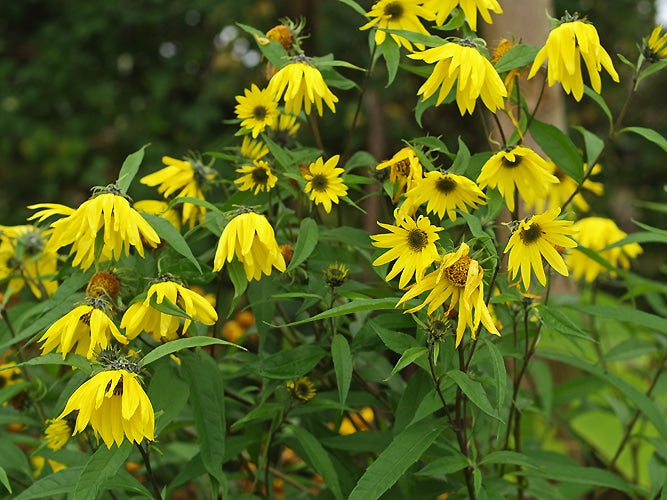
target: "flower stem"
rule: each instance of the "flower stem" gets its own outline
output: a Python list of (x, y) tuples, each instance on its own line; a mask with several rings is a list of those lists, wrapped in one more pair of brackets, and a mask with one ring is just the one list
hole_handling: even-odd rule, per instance
[(144, 449), (140, 443), (135, 443), (135, 444), (139, 450), (146, 468), (146, 472), (153, 489), (154, 494), (156, 499), (161, 500), (162, 498), (156, 479), (151, 466), (150, 459), (148, 451)]

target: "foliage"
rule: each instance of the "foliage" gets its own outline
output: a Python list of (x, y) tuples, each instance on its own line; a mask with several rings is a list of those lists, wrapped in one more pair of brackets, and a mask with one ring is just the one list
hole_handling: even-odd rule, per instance
[[(164, 124), (126, 137), (133, 144), (114, 181), (106, 166), (89, 174), (96, 185), (90, 199), (51, 203), (57, 193), (29, 207), (32, 215), (23, 226), (0, 226), (0, 382), (0, 418), (7, 431), (0, 436), (0, 486), (13, 498), (311, 498), (600, 498), (613, 490), (637, 499), (667, 495), (666, 291), (665, 282), (630, 270), (646, 248), (664, 250), (666, 231), (637, 220), (633, 234), (624, 233), (611, 217), (589, 217), (589, 203), (603, 188), (595, 177), (621, 140), (666, 151), (667, 140), (647, 123), (632, 120), (630, 98), (664, 66), (646, 35), (637, 52), (611, 58), (629, 94), (618, 108), (603, 98), (616, 73), (605, 59), (587, 60), (583, 75), (534, 64), (538, 48), (507, 41), (503, 53), (475, 36), (458, 8), (437, 25), (437, 2), (418, 14), (429, 34), (390, 24), (384, 38), (370, 25), (369, 52), (349, 58), (310, 52), (302, 22), (284, 20), (266, 33), (239, 19), (238, 29), (250, 36), (271, 80), (229, 102), (224, 139), (190, 145), (206, 152), (180, 151), (146, 143), (161, 136)], [(394, 156), (381, 162), (357, 146), (359, 122), (374, 120), (362, 112), (363, 99), (415, 79), (428, 79), (411, 116), (424, 129), (395, 141)], [(603, 133), (574, 122), (572, 135), (533, 117), (541, 102), (528, 102), (522, 92), (526, 76), (564, 81), (575, 89), (604, 61), (602, 94), (586, 85), (582, 95), (610, 125)], [(446, 135), (423, 116), (439, 102), (464, 114), (477, 114), (485, 126), (474, 141)], [(189, 109), (167, 108), (162, 119), (188, 115), (196, 128), (221, 118), (206, 96)], [(108, 91), (83, 83), (79, 93), (114, 112), (116, 105)], [(592, 59), (606, 54), (582, 21), (567, 14), (564, 21), (581, 29)], [(335, 6), (362, 28), (366, 9), (352, 0), (341, 0)], [(167, 98), (168, 81), (148, 85), (150, 98)], [(157, 4), (143, 14), (157, 22), (167, 16)], [(509, 117), (513, 128), (501, 130), (495, 112)], [(133, 33), (131, 14), (113, 21)], [(646, 209), (664, 214), (665, 205), (647, 202)], [(197, 92), (196, 82), (184, 82), (187, 92)], [(73, 131), (83, 142), (89, 131)]]

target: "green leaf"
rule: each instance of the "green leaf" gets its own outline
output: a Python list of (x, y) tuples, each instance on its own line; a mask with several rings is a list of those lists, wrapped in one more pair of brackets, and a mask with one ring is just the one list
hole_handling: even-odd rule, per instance
[(610, 349), (600, 360), (600, 362), (609, 362), (637, 358), (641, 356), (657, 352), (661, 349), (654, 343), (644, 339), (633, 337), (623, 340)]
[(496, 404), (499, 413), (502, 410), (507, 389), (507, 374), (504, 360), (502, 354), (497, 346), (485, 335), (482, 339), (489, 352), (493, 365), (494, 380), (496, 387)]
[(583, 164), (582, 157), (571, 139), (556, 127), (552, 125), (533, 119), (529, 128), (533, 138), (544, 151), (550, 159), (554, 161), (562, 171), (579, 183), (583, 180)]
[(132, 450), (133, 446), (132, 442), (125, 439), (119, 447), (113, 446), (110, 450), (105, 446), (100, 446), (90, 458), (82, 470), (74, 489), (73, 500), (87, 500), (95, 498), (102, 483), (116, 474), (127, 458)]
[(244, 347), (224, 340), (205, 336), (196, 336), (198, 337), (181, 338), (170, 341), (157, 347), (147, 354), (142, 360), (142, 366), (146, 366), (151, 363), (168, 355), (185, 349), (210, 345), (227, 345), (246, 350)]
[(262, 376), (270, 379), (283, 380), (295, 379), (304, 375), (311, 371), (321, 359), (325, 357), (326, 353), (323, 349), (315, 345), (302, 345), (295, 348), (277, 353), (260, 360), (248, 367)]
[[(419, 95), (417, 103), (415, 107), (415, 119), (418, 124), (420, 128), (423, 127), (422, 122), (422, 117), (424, 112), (431, 107), (435, 106), (437, 99), (437, 93), (424, 100)], [(453, 90), (448, 96), (442, 103), (448, 104), (450, 96), (455, 96), (455, 92)]]
[(189, 387), (181, 378), (177, 372), (176, 363), (165, 364), (158, 367), (153, 373), (150, 379), (147, 392), (156, 414), (155, 429), (155, 435), (159, 436), (160, 432), (183, 410), (189, 398)]
[(166, 219), (155, 215), (142, 212), (142, 216), (151, 226), (155, 230), (159, 237), (168, 243), (170, 247), (184, 257), (195, 266), (200, 273), (202, 272), (200, 265), (187, 243), (179, 231)]
[(445, 475), (452, 474), (469, 466), (469, 460), (462, 454), (460, 452), (454, 451), (452, 455), (439, 458), (425, 466), (422, 470), (418, 471), (415, 475), (420, 476), (425, 476), (434, 477), (440, 479)]
[(292, 426), (291, 428), (306, 454), (307, 461), (321, 476), (333, 495), (338, 500), (343, 500), (343, 495), (340, 486), (337, 473), (327, 451), (313, 435), (301, 426)]
[(488, 415), (501, 421), (497, 411), (494, 410), (490, 403), (482, 385), (478, 382), (471, 379), (468, 374), (456, 369), (447, 372), (447, 376), (453, 379), (462, 391), (469, 399), (475, 405)]
[(286, 170), (294, 163), (291, 156), (288, 151), (283, 148), (276, 143), (269, 137), (265, 134), (262, 134), (262, 138), (268, 147), (271, 153), (276, 160), (276, 162), (282, 169)]
[(591, 163), (597, 159), (604, 146), (604, 142), (600, 137), (593, 133), (580, 126), (575, 126), (574, 128), (581, 133), (584, 139), (586, 155), (586, 159), (588, 163), (588, 167), (591, 168)]
[(168, 297), (164, 296), (162, 302), (157, 302), (157, 295), (155, 294), (150, 297), (149, 303), (152, 308), (164, 314), (183, 318), (187, 319), (191, 321), (196, 321), (191, 316), (186, 313), (169, 299)]
[[(246, 291), (249, 282), (245, 273), (244, 265), (235, 259), (225, 263), (227, 267), (228, 273), (234, 287), (234, 301), (238, 300)], [(229, 307), (231, 312), (231, 310), (234, 304)]]
[(311, 317), (301, 320), (283, 325), (281, 326), (293, 326), (329, 318), (336, 317), (363, 311), (374, 311), (384, 309), (392, 309), (395, 307), (397, 300), (394, 296), (389, 298), (369, 299), (364, 298), (358, 299), (354, 299), (347, 303), (340, 306), (335, 307)]
[(613, 117), (611, 112), (603, 97), (596, 92), (588, 86), (584, 86), (584, 93), (596, 103), (608, 118), (610, 129), (613, 123)]
[(154, 494), (150, 491), (126, 470), (120, 468), (114, 476), (104, 482), (102, 485), (102, 490), (116, 490), (129, 491), (143, 496), (150, 499), (154, 499), (155, 498)]
[(566, 354), (540, 350), (540, 357), (562, 362), (588, 372), (603, 382), (612, 386), (629, 399), (656, 428), (663, 436), (667, 440), (667, 422), (664, 417), (664, 412), (649, 398), (643, 393), (633, 386), (618, 376), (606, 370), (598, 365), (594, 365), (583, 359)]
[(459, 135), (458, 142), (458, 151), (454, 161), (449, 171), (449, 172), (460, 175), (463, 175), (467, 169), (470, 163), (471, 155), (469, 150), (466, 145), (463, 141)]
[(92, 373), (92, 369), (91, 362), (83, 356), (72, 353), (68, 353), (64, 360), (61, 353), (50, 353), (48, 354), (39, 356), (26, 361), (17, 365), (17, 366), (26, 365), (46, 365), (53, 364), (69, 366), (73, 366), (88, 374)]
[(627, 132), (631, 132), (639, 135), (659, 146), (663, 151), (667, 151), (667, 140), (661, 134), (654, 130), (649, 128), (632, 126), (633, 127), (625, 127), (618, 131), (617, 135)]
[(12, 492), (11, 484), (9, 482), (7, 474), (4, 468), (0, 466), (0, 481), (5, 487), (8, 491), (9, 493), (13, 493)]
[(126, 193), (138, 171), (144, 156), (144, 149), (150, 145), (146, 144), (136, 151), (126, 157), (121, 168), (116, 184), (121, 192)]
[(311, 218), (304, 218), (301, 222), (299, 229), (299, 234), (294, 248), (294, 252), (290, 263), (286, 269), (286, 273), (296, 268), (310, 256), (316, 247), (319, 239), (319, 232), (317, 223)]
[(495, 68), (498, 73), (502, 73), (512, 69), (525, 66), (533, 62), (540, 48), (536, 46), (522, 44), (518, 44), (505, 53), (495, 64)]
[(554, 330), (558, 332), (592, 342), (597, 342), (583, 330), (571, 319), (565, 314), (555, 308), (549, 307), (541, 303), (537, 308), (541, 321), (545, 327)]
[(651, 64), (641, 71), (637, 79), (637, 84), (647, 77), (655, 73), (664, 69), (667, 65), (667, 60), (662, 60)]
[(353, 364), (349, 344), (346, 338), (341, 334), (336, 334), (332, 341), (331, 350), (338, 389), (339, 401), (341, 405), (345, 405), (352, 378)]
[(385, 42), (378, 46), (386, 62), (388, 76), (387, 87), (394, 81), (398, 69), (400, 58), (400, 48), (396, 42), (392, 37), (386, 37)]
[(370, 320), (368, 323), (371, 328), (378, 336), (387, 347), (397, 354), (402, 354), (409, 348), (417, 347), (418, 343), (413, 336), (400, 332), (388, 329), (381, 326), (374, 320)]
[(36, 499), (41, 500), (45, 498), (52, 498), (57, 495), (64, 495), (72, 492), (84, 467), (82, 466), (75, 466), (66, 468), (56, 473), (47, 476), (36, 481), (13, 499), (16, 500), (29, 500)]
[(394, 376), (396, 373), (423, 356), (428, 354), (428, 348), (421, 346), (416, 346), (418, 347), (413, 347), (406, 350), (398, 361), (385, 381)]
[(389, 445), (368, 468), (359, 480), (347, 500), (376, 500), (395, 483), (407, 471), (409, 467), (416, 463), (423, 454), (436, 439), (445, 426), (442, 421), (432, 421), (428, 423), (420, 422), (408, 427), (394, 438)]
[(190, 388), (190, 397), (199, 446), (203, 463), (209, 475), (222, 485), (226, 484), (226, 479), (222, 467), (225, 451), (225, 441), (226, 429), (223, 380), (219, 369), (214, 360), (207, 354), (200, 350), (194, 353), (190, 352), (184, 352), (181, 357), (182, 372)]
[[(262, 53), (269, 61), (273, 65), (279, 68), (283, 66), (288, 59), (288, 54), (282, 45), (278, 42), (268, 39), (265, 34), (253, 27), (240, 23), (236, 23), (240, 28), (254, 36), (256, 42), (258, 47)], [(267, 43), (260, 43), (260, 40)]]
[(358, 13), (365, 17), (366, 12), (358, 3), (353, 0), (337, 0), (349, 6)]
[(587, 305), (569, 305), (567, 306), (583, 313), (609, 319), (632, 323), (667, 334), (667, 319), (642, 311), (636, 309), (619, 306)]
[(537, 468), (534, 458), (529, 457), (523, 454), (514, 451), (504, 450), (493, 452), (487, 455), (480, 461), (479, 465), (499, 464), (506, 465), (518, 465), (523, 467), (527, 467), (532, 469)]

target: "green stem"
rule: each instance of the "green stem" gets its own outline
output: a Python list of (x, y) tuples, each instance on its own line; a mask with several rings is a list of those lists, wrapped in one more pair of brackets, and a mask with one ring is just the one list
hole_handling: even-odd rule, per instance
[(146, 468), (146, 472), (154, 492), (156, 499), (161, 500), (162, 498), (158, 485), (151, 466), (149, 454), (142, 446), (140, 443), (135, 443), (135, 444), (139, 450)]

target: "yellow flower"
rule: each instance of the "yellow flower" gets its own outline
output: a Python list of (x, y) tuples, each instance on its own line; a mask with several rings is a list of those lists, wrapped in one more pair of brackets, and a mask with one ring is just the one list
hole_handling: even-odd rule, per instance
[(268, 127), (272, 127), (276, 123), (279, 113), (277, 106), (277, 102), (273, 100), (267, 89), (260, 90), (255, 84), (252, 84), (251, 89), (244, 89), (244, 96), (236, 96), (235, 98), (238, 104), (235, 108), (235, 112), (238, 118), (242, 120), (241, 126), (250, 130), (253, 138), (255, 138)]
[(285, 111), (289, 113), (298, 114), (303, 106), (306, 114), (310, 115), (312, 104), (315, 104), (318, 114), (322, 117), (323, 101), (335, 114), (335, 104), (339, 100), (327, 86), (319, 70), (312, 65), (305, 56), (298, 56), (272, 76), (267, 88), (269, 94), (277, 103), (283, 96), (285, 104)]
[(532, 268), (540, 284), (546, 285), (546, 278), (542, 258), (544, 257), (552, 268), (561, 275), (568, 276), (568, 271), (564, 261), (556, 247), (573, 248), (577, 246), (576, 242), (569, 237), (577, 232), (572, 228), (572, 221), (555, 219), (560, 213), (560, 208), (556, 208), (541, 214), (533, 216), (529, 219), (520, 221), (517, 229), (513, 231), (504, 252), (509, 254), (508, 270), (513, 280), (520, 270), (524, 288), (529, 289)]
[(477, 98), (481, 97), (483, 103), (492, 113), (504, 108), (504, 99), (508, 94), (503, 82), (490, 61), (483, 56), (469, 37), (452, 42), (420, 52), (407, 55), (411, 58), (424, 60), (427, 64), (436, 63), (432, 73), (418, 91), (424, 101), (433, 95), (440, 88), (436, 103), (436, 107), (447, 97), (456, 82), (456, 100), (461, 115), (474, 112)]
[[(628, 235), (619, 228), (612, 219), (598, 217), (588, 217), (575, 222), (573, 229), (577, 232), (577, 236), (580, 246), (588, 248), (597, 252), (599, 256), (606, 260), (614, 266), (629, 270), (630, 264), (630, 259), (637, 257), (643, 251), (639, 243), (630, 243), (605, 250), (602, 250), (624, 238)], [(567, 255), (567, 262), (576, 279), (584, 279), (589, 282), (594, 281), (600, 273), (609, 273), (607, 268), (590, 258), (582, 252), (573, 252)]]
[(309, 165), (309, 172), (304, 175), (306, 181), (305, 192), (310, 194), (310, 199), (317, 204), (322, 204), (325, 211), (330, 214), (332, 203), (338, 204), (339, 198), (347, 194), (347, 187), (343, 183), (341, 175), (345, 170), (336, 167), (341, 155), (335, 155), (323, 163), (323, 158), (319, 157), (315, 162)]
[(412, 148), (408, 147), (404, 147), (395, 154), (391, 159), (381, 162), (376, 166), (376, 170), (382, 170), (386, 168), (390, 168), (390, 182), (396, 186), (395, 194), (393, 200), (394, 204), (398, 200), (405, 189), (410, 189), (415, 181), (422, 179), (423, 173), (423, 168), (416, 154)]
[[(83, 203), (76, 209), (57, 204), (38, 204), (27, 207), (33, 209), (43, 208), (29, 219), (37, 218), (41, 221), (53, 215), (66, 215), (51, 224), (52, 231), (45, 248), (45, 252), (54, 252), (67, 245), (71, 245), (70, 254), (76, 254), (72, 264), (86, 270), (95, 262), (96, 258), (100, 261), (112, 259), (117, 261), (122, 254), (129, 255), (129, 247), (134, 246), (139, 254), (144, 257), (144, 243), (155, 248), (161, 241), (156, 232), (140, 214), (130, 206), (129, 202), (114, 185), (105, 187), (102, 191)], [(95, 243), (101, 230), (102, 232), (102, 246), (100, 255), (95, 255)]]
[(416, 183), (406, 194), (406, 204), (412, 207), (427, 202), (426, 213), (435, 212), (442, 219), (446, 213), (453, 223), (456, 219), (456, 210), (459, 209), (468, 214), (468, 207), (477, 208), (478, 204), (485, 204), (486, 196), (474, 182), (466, 177), (454, 174), (432, 171), (426, 173), (424, 178)]
[(547, 60), (547, 71), (548, 83), (551, 87), (556, 81), (560, 82), (566, 93), (573, 95), (576, 100), (580, 101), (583, 95), (584, 86), (580, 58), (584, 60), (589, 76), (591, 85), (595, 92), (600, 93), (601, 89), (600, 71), (603, 67), (616, 83), (620, 80), (609, 55), (601, 45), (598, 34), (594, 26), (586, 21), (577, 20), (577, 15), (571, 16), (567, 13), (560, 25), (551, 31), (543, 48), (538, 52), (528, 75), (528, 80), (534, 76), (543, 63)]
[(497, 188), (507, 204), (509, 210), (514, 210), (514, 190), (517, 189), (519, 194), (527, 204), (534, 204), (537, 199), (546, 198), (550, 184), (559, 182), (557, 178), (549, 172), (548, 164), (537, 154), (527, 147), (521, 146), (513, 146), (495, 153), (484, 165), (477, 179), (480, 188), (486, 187)]
[(423, 279), (425, 272), (435, 260), (439, 258), (435, 242), (440, 238), (436, 233), (444, 229), (433, 225), (432, 225), (427, 217), (419, 216), (416, 221), (410, 217), (402, 215), (396, 212), (397, 226), (377, 222), (379, 226), (391, 232), (387, 234), (371, 235), (374, 247), (385, 248), (390, 249), (373, 262), (373, 266), (379, 266), (387, 263), (396, 260), (391, 270), (387, 276), (386, 281), (390, 280), (401, 272), (399, 283), (400, 288), (404, 288), (414, 275), (417, 282)]
[[(529, 210), (534, 209), (538, 212), (542, 212), (546, 210), (562, 206), (565, 201), (574, 193), (578, 185), (576, 181), (559, 169), (553, 161), (547, 159), (547, 164), (550, 172), (559, 180), (559, 183), (549, 184), (547, 195), (543, 198), (536, 197), (525, 207)], [(583, 188), (588, 190), (598, 195), (602, 194), (604, 189), (603, 184), (586, 179), (583, 184)], [(572, 200), (573, 205), (583, 212), (589, 210), (589, 206), (580, 191)], [(598, 164), (592, 169), (592, 175), (599, 173), (602, 167)], [(584, 164), (582, 172), (586, 170), (586, 164)]]
[[(177, 282), (169, 274), (161, 277), (149, 287), (146, 297), (143, 301), (132, 304), (125, 312), (121, 321), (121, 328), (125, 328), (126, 334), (130, 339), (137, 337), (144, 330), (157, 340), (172, 340), (177, 337), (177, 332), (183, 320), (182, 332), (186, 332), (191, 324), (192, 320), (199, 321), (206, 325), (213, 325), (217, 320), (218, 316), (212, 305), (202, 296)], [(187, 318), (162, 312), (154, 308), (151, 304), (152, 297), (157, 304), (163, 304), (165, 298), (185, 314)]]
[(342, 435), (348, 435), (353, 433), (366, 431), (370, 429), (369, 424), (373, 423), (375, 419), (374, 413), (372, 407), (364, 407), (357, 413), (350, 413), (342, 419), (338, 432)]
[[(380, 45), (386, 40), (386, 29), (397, 30), (405, 30), (428, 35), (428, 31), (423, 27), (420, 17), (426, 20), (433, 20), (435, 17), (433, 12), (423, 7), (424, 0), (379, 0), (372, 6), (370, 11), (365, 15), (372, 20), (358, 29), (365, 30), (377, 26), (375, 34), (375, 44)], [(413, 51), (411, 42), (402, 36), (392, 33), (391, 36), (399, 46), (403, 46), (410, 51)], [(418, 48), (423, 49), (423, 44), (415, 43)]]
[(142, 200), (134, 202), (133, 206), (135, 210), (153, 215), (159, 216), (169, 221), (175, 228), (180, 230), (181, 222), (178, 214), (174, 209), (170, 209), (168, 203), (160, 200)]
[(659, 61), (659, 60), (667, 57), (667, 33), (661, 34), (663, 27), (659, 25), (654, 28), (647, 41), (645, 38), (642, 49), (642, 53), (649, 63), (654, 63)]
[(470, 328), (473, 340), (476, 338), (476, 331), (481, 323), (491, 334), (500, 335), (495, 325), (484, 300), (483, 281), (484, 270), (477, 261), (468, 256), (469, 246), (463, 242), (456, 252), (446, 254), (443, 258), (438, 269), (428, 274), (420, 281), (411, 286), (399, 301), (397, 305), (403, 304), (429, 290), (429, 294), (423, 303), (406, 311), (411, 312), (417, 311), (428, 305), (427, 314), (430, 315), (448, 300), (451, 302), (445, 314), (448, 316), (458, 303), (458, 316), (456, 334), (456, 346), (458, 347), (462, 339), (466, 326)]
[(489, 12), (499, 14), (503, 12), (497, 0), (430, 0), (425, 3), (425, 7), (433, 10), (436, 16), (435, 21), (438, 26), (442, 25), (455, 7), (459, 7), (465, 15), (472, 30), (477, 32), (477, 11), (486, 23), (492, 24), (492, 20)]
[[(180, 160), (166, 156), (162, 160), (166, 167), (141, 178), (140, 182), (151, 187), (158, 186), (158, 192), (168, 199), (174, 193), (176, 198), (189, 197), (205, 200), (202, 189), (207, 180), (211, 180), (214, 176), (213, 172), (198, 160)], [(191, 228), (206, 212), (206, 208), (190, 203), (182, 203), (182, 224), (188, 223)]]
[(235, 171), (244, 175), (233, 182), (240, 185), (239, 189), (242, 191), (253, 190), (255, 195), (260, 191), (268, 191), (274, 187), (278, 179), (273, 173), (268, 162), (261, 160), (255, 160), (253, 165), (243, 166)]
[(96, 352), (107, 347), (112, 337), (122, 344), (127, 344), (128, 340), (119, 330), (108, 315), (109, 303), (103, 298), (87, 298), (85, 303), (76, 307), (51, 325), (38, 341), (45, 343), (41, 346), (42, 356), (56, 349), (56, 353), (61, 351), (63, 360), (68, 352), (74, 352), (90, 359), (95, 357)]
[(308, 377), (304, 376), (294, 381), (288, 381), (286, 385), (289, 391), (296, 397), (302, 401), (307, 401), (311, 399), (315, 396), (316, 392), (315, 386), (311, 380)]
[(245, 135), (243, 139), (240, 152), (242, 157), (253, 161), (261, 159), (269, 153), (269, 149), (263, 141), (257, 140), (252, 140), (249, 136)]
[(10, 363), (0, 364), (0, 390), (6, 387), (24, 381), (21, 377), (21, 371), (15, 362), (8, 362)]
[(230, 262), (235, 255), (238, 261), (243, 264), (248, 281), (254, 279), (259, 280), (263, 274), (270, 275), (273, 267), (282, 272), (286, 269), (285, 262), (275, 238), (275, 233), (265, 216), (251, 211), (244, 211), (234, 217), (225, 227), (220, 237), (214, 259), (214, 271), (220, 271), (224, 265), (225, 261)]
[(51, 468), (53, 473), (55, 473), (66, 468), (67, 466), (60, 462), (50, 459), (46, 459), (40, 455), (32, 455), (30, 458), (31, 465), (34, 467), (34, 477), (39, 477), (41, 474), (45, 465), (47, 462)]
[(349, 268), (345, 264), (336, 262), (328, 265), (324, 272), (326, 284), (332, 288), (341, 287), (349, 277)]
[(48, 447), (54, 451), (56, 451), (64, 447), (72, 434), (73, 430), (67, 419), (55, 419), (47, 421), (47, 426), (45, 430), (45, 436)]
[(271, 129), (273, 132), (273, 137), (278, 143), (283, 144), (287, 141), (287, 138), (296, 134), (300, 128), (301, 124), (297, 121), (297, 117), (294, 115), (281, 112), (276, 123)]
[(17, 294), (26, 284), (37, 298), (41, 299), (51, 295), (56, 291), (58, 284), (54, 278), (57, 272), (58, 254), (54, 251), (46, 251), (45, 247), (48, 235), (35, 226), (29, 225), (19, 226), (0, 226), (0, 280), (9, 279), (7, 289)]
[(154, 412), (151, 402), (141, 386), (137, 374), (123, 369), (114, 369), (100, 372), (84, 383), (71, 395), (63, 411), (56, 419), (60, 419), (78, 409), (73, 434), (83, 431), (89, 423), (96, 435), (100, 436), (109, 449), (115, 441), (119, 447), (125, 438), (139, 444), (143, 439), (154, 440)]

